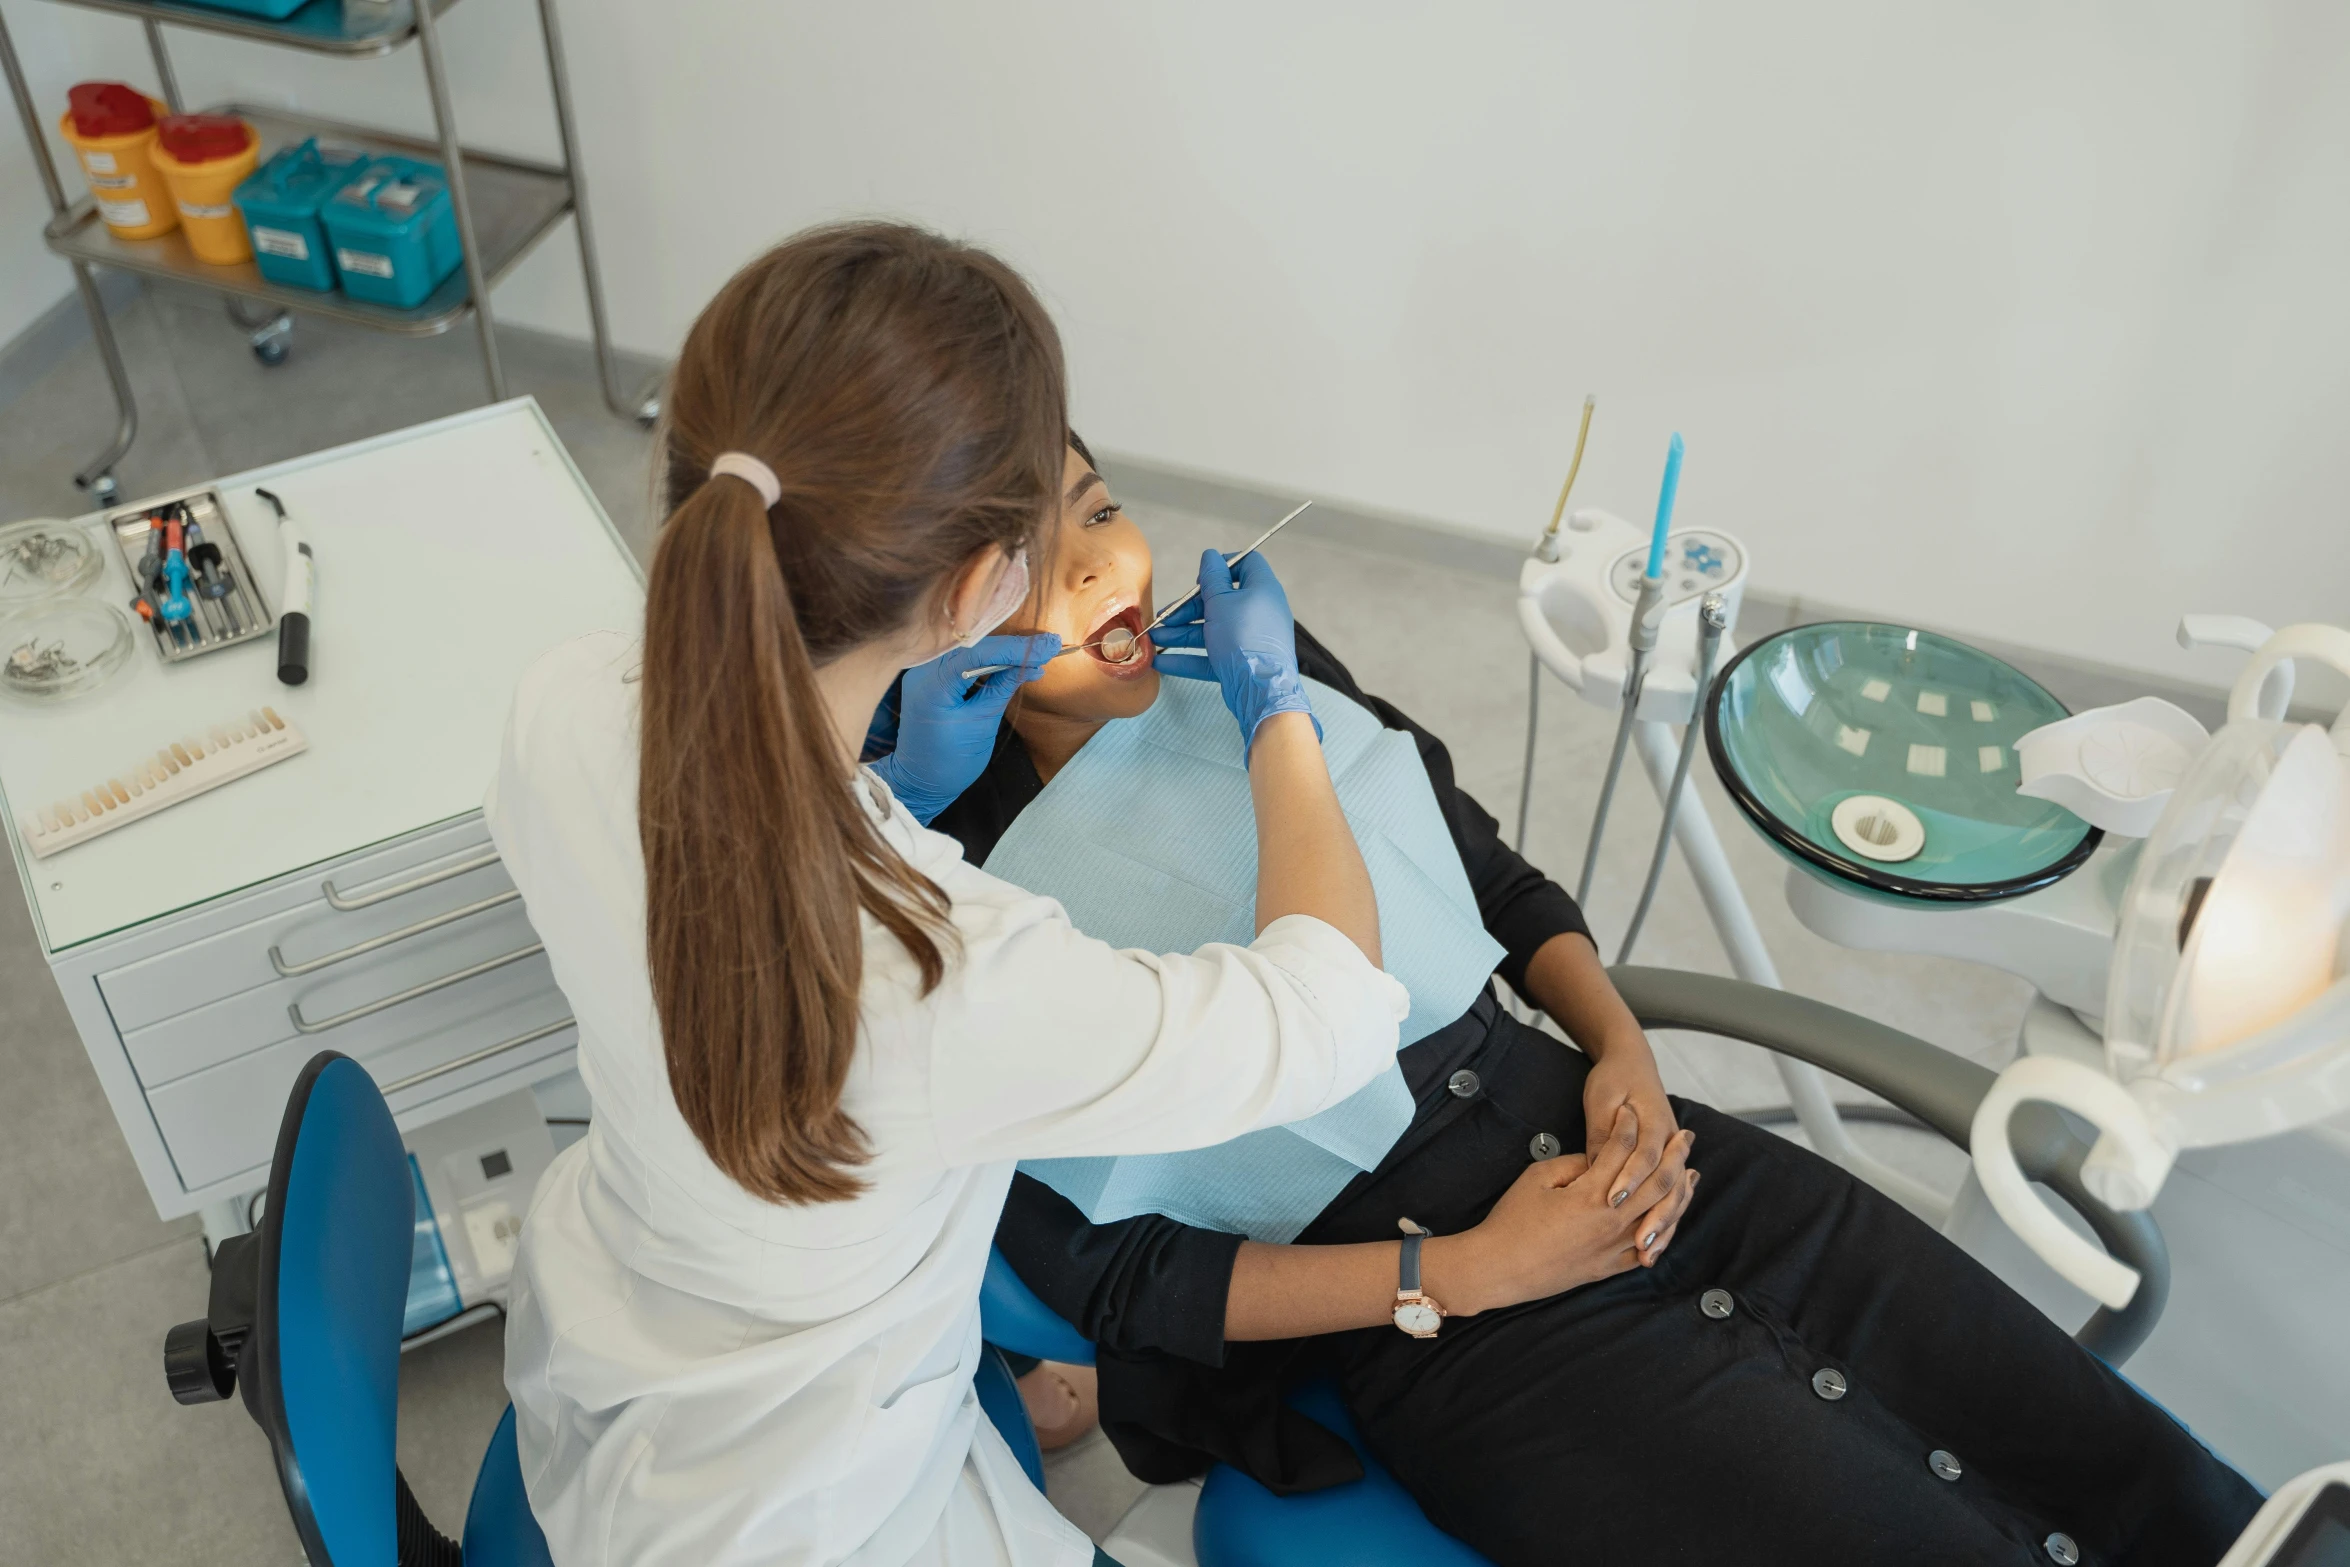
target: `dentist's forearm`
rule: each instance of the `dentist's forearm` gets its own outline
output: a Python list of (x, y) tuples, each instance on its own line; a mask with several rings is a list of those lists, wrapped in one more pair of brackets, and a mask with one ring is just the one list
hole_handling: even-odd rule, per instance
[(1288, 914), (1313, 915), (1348, 936), (1374, 966), (1383, 966), (1375, 894), (1357, 843), (1340, 807), (1310, 714), (1284, 711), (1264, 719), (1254, 734), (1248, 763), (1258, 838), (1257, 930)]

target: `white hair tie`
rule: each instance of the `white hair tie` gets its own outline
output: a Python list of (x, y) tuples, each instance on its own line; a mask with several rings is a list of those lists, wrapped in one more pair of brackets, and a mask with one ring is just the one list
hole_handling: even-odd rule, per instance
[(708, 477), (733, 476), (749, 484), (759, 493), (765, 507), (771, 509), (779, 502), (782, 492), (780, 482), (770, 467), (755, 456), (740, 451), (728, 451), (720, 454), (709, 464)]

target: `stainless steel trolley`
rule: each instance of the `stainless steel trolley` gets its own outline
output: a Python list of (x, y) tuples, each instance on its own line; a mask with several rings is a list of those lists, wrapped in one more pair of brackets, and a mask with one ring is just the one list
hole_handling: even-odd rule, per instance
[(490, 291), (567, 212), (574, 220), (603, 397), (616, 414), (650, 424), (658, 409), (653, 389), (625, 391), (610, 335), (580, 162), (555, 0), (536, 0), (562, 154), (559, 166), (460, 149), (436, 20), (455, 0), (312, 0), (281, 21), (175, 0), (62, 0), (141, 22), (165, 100), (175, 112), (185, 108), (162, 30), (168, 24), (349, 59), (386, 55), (417, 39), (435, 124), (436, 142), (430, 143), (301, 115), (237, 104), (219, 106), (254, 123), (264, 154), (312, 135), (379, 151), (434, 158), (444, 167), (463, 248), (463, 266), (423, 302), (405, 311), (272, 283), (250, 262), (222, 267), (196, 260), (178, 230), (144, 241), (119, 240), (100, 222), (92, 198), (72, 199), (50, 152), (44, 119), (34, 103), (5, 22), (0, 16), (0, 60), (54, 214), (43, 234), (49, 248), (69, 261), (118, 405), (119, 421), (110, 443), (74, 476), (102, 504), (116, 499), (115, 467), (137, 436), (137, 410), (133, 390), (91, 269), (103, 265), (218, 290), (265, 364), (283, 359), (291, 310), (324, 315), (399, 335), (435, 336), (472, 314), (490, 402), (507, 396), (490, 303)]

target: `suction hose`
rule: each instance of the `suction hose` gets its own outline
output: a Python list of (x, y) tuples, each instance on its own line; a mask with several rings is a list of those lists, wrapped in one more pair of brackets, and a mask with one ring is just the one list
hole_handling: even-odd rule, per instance
[(1699, 740), (1704, 711), (1719, 646), (1728, 624), (1726, 601), (1720, 593), (1709, 593), (1700, 603), (1699, 657), (1692, 710), (1663, 806), (1663, 818), (1645, 882), (1616, 961), (1627, 963), (1652, 905), (1671, 846), (1674, 821)]

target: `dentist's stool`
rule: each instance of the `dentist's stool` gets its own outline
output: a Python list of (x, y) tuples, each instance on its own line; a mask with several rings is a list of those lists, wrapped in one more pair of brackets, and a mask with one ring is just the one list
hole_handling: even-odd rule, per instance
[[(1317, 1381), (1291, 1395), (1290, 1405), (1346, 1440), (1363, 1465), (1364, 1479), (1327, 1489), (1283, 1498), (1230, 1466), (1216, 1465), (1201, 1486), (1191, 1534), (1198, 1567), (1314, 1567), (1340, 1561), (1351, 1567), (1491, 1567), (1487, 1559), (1430, 1523), (1412, 1498), (1364, 1447), (1333, 1386)], [(981, 1403), (1025, 1464), (1035, 1442), (1015, 1388), (1006, 1409), (1001, 1395), (989, 1399), (990, 1374), (1009, 1379), (996, 1348), (1066, 1363), (1093, 1364), (1095, 1347), (1023, 1284), (999, 1252), (991, 1251), (981, 1295), (983, 1337), (989, 1346), (979, 1379)], [(1030, 1472), (1042, 1486), (1040, 1464)]]
[(260, 1229), (224, 1242), (216, 1251), (207, 1317), (172, 1328), (165, 1342), (165, 1369), (175, 1397), (185, 1404), (226, 1399), (240, 1384), (248, 1411), (270, 1439), (285, 1496), (307, 1557), (315, 1567), (549, 1567), (550, 1553), (525, 1498), (510, 1406), (499, 1423), (476, 1480), (460, 1544), (435, 1530), (414, 1499), (394, 1460), (399, 1353), (413, 1242), (413, 1183), (399, 1134), (375, 1081), (355, 1061), (323, 1051), (300, 1074), (282, 1119)]

